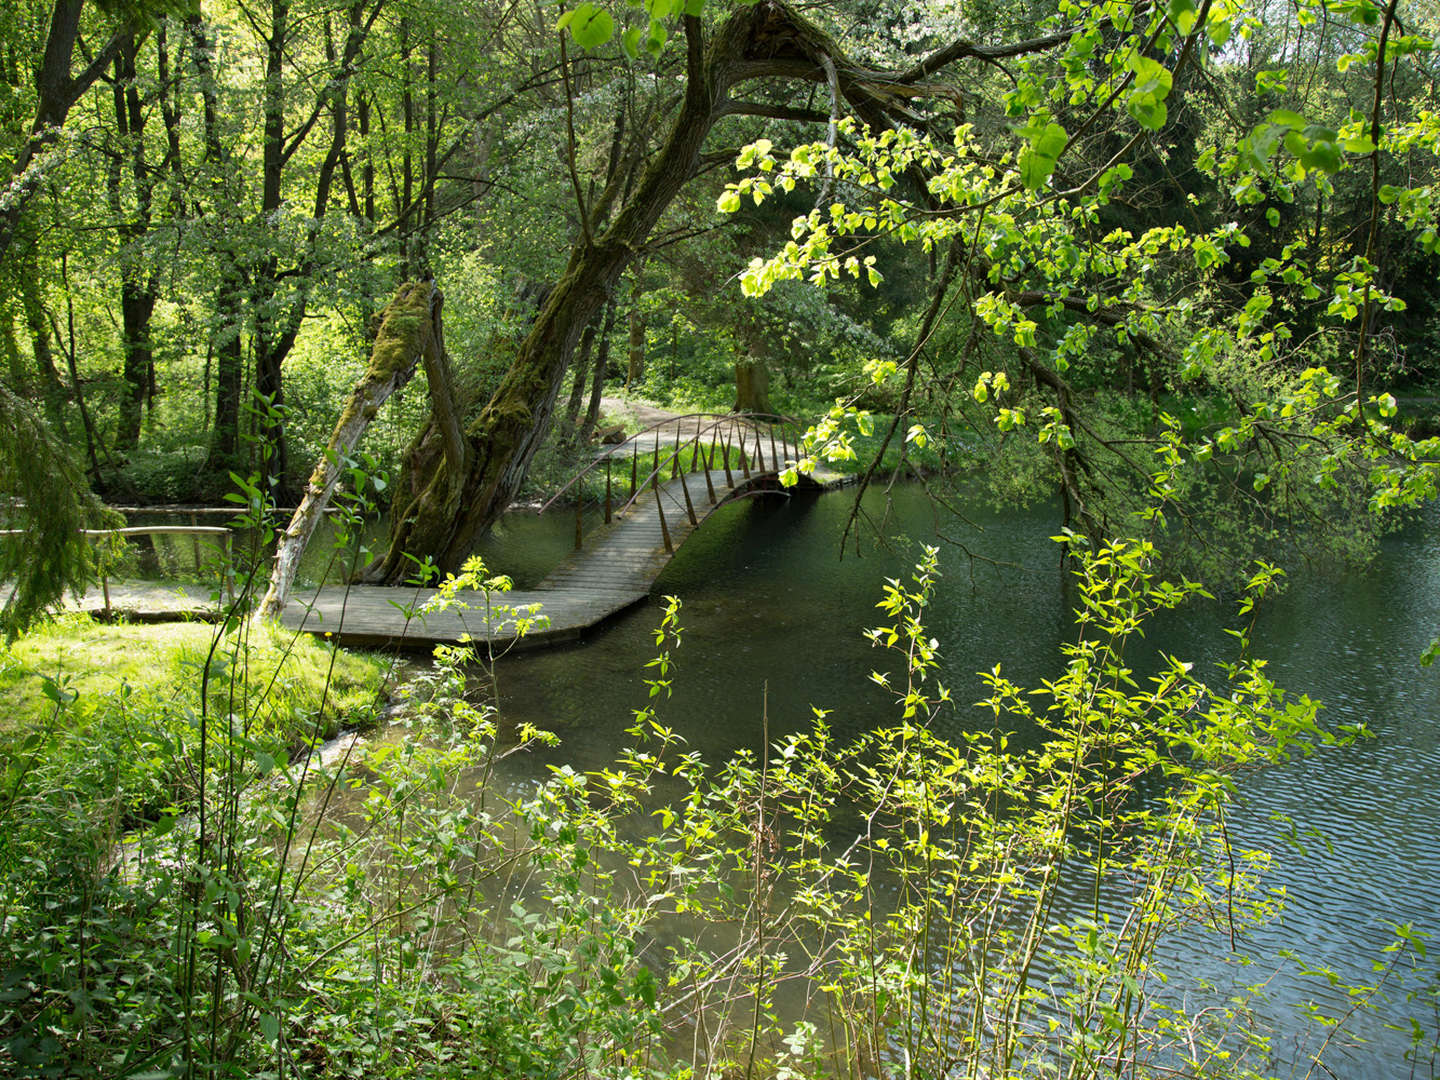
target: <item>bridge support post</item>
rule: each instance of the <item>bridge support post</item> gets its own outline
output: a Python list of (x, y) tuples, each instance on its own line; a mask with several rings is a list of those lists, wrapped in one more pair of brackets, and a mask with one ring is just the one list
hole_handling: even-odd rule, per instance
[(630, 483), (630, 499), (632, 503), (636, 496), (638, 489), (638, 441), (632, 446), (632, 463)]
[(663, 542), (667, 553), (673, 554), (674, 550), (672, 542), (665, 519), (657, 476), (652, 472), (652, 489), (655, 495), (658, 517), (662, 533)]
[(727, 487), (733, 488), (735, 485), (730, 464), (730, 444), (727, 437), (723, 443), (724, 467)]
[(781, 464), (780, 459), (776, 452), (776, 447), (774, 426), (772, 422), (769, 432), (772, 465), (775, 471), (780, 471)]
[(706, 467), (703, 471), (710, 505), (715, 505), (717, 501), (716, 493), (714, 487), (710, 468)]
[(688, 477), (682, 473), (680, 481), (684, 495), (685, 508), (692, 528), (698, 528), (699, 523), (694, 510), (693, 503), (688, 488)]

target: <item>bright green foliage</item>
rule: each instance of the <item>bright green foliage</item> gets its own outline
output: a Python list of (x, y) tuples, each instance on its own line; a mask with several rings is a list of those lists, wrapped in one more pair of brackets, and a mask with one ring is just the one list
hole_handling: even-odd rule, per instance
[[(0, 881), (8, 911), (0, 953), (10, 1008), (0, 1016), (5, 1067), (73, 1074), (124, 1071), (169, 1075), (285, 1073), (298, 1076), (654, 1077), (753, 1071), (796, 1078), (974, 1074), (1087, 1076), (1119, 1060), (1128, 1076), (1166, 1076), (1178, 1061), (1204, 1076), (1253, 1075), (1244, 997), (1195, 1015), (1180, 1007), (1179, 973), (1161, 971), (1156, 947), (1169, 932), (1235, 934), (1277, 907), (1263, 883), (1266, 853), (1232, 848), (1223, 827), (1233, 773), (1338, 737), (1317, 724), (1318, 704), (1276, 688), (1238, 630), (1236, 656), (1206, 675), (1182, 657), (1162, 657), (1142, 672), (1145, 622), (1201, 594), (1198, 585), (1161, 579), (1149, 544), (1125, 541), (1078, 553), (1076, 633), (1052, 679), (1028, 690), (990, 671), (990, 694), (953, 739), (950, 694), (930, 681), (940, 647), (923, 622), (937, 560), (930, 550), (909, 580), (887, 582), (870, 639), (894, 665), (872, 677), (895, 696), (896, 723), (843, 744), (818, 708), (811, 728), (724, 762), (704, 763), (662, 720), (682, 642), (678, 600), (668, 601), (644, 681), (650, 692), (613, 764), (588, 775), (560, 765), (539, 788), (505, 792), (493, 780), (500, 759), (550, 735), (528, 729), (508, 738), (466, 684), (467, 649), (443, 649), (408, 689), (400, 721), (373, 744), (292, 756), (263, 715), (277, 683), (270, 658), (222, 628), (194, 674), (222, 698), (112, 696), (78, 724), (74, 691), (46, 682), (46, 713), (21, 744), (0, 790)], [(154, 826), (122, 835), (120, 759), (151, 762), (175, 784)], [(282, 729), (318, 735), (336, 703), (292, 697)], [(1239, 608), (1251, 622), (1278, 571), (1259, 566)], [(1090, 902), (1059, 922), (1056, 896), (1080, 882)], [(472, 584), (504, 589), (477, 564)], [(781, 991), (800, 980), (810, 989), (794, 1003)], [(1396, 944), (1423, 959), (1423, 938)], [(1361, 1008), (1377, 990), (1355, 988)]]
[[(1071, 3), (1061, 6), (1068, 42), (1060, 67), (1027, 59), (1005, 101), (1009, 132), (961, 123), (948, 141), (903, 128), (875, 132), (842, 120), (849, 143), (805, 142), (787, 151), (765, 138), (744, 149), (718, 206), (727, 213), (810, 187), (823, 191), (822, 205), (794, 218), (789, 241), (752, 261), (741, 280), (747, 295), (761, 296), (780, 282), (803, 279), (819, 286), (879, 269), (855, 253), (883, 239), (937, 253), (955, 250), (963, 268), (944, 298), (964, 350), (937, 358), (924, 343), (907, 358), (912, 369), (929, 370), (932, 408), (937, 386), (978, 386), (972, 398), (941, 397), (941, 426), (970, 427), (1011, 466), (990, 472), (1002, 497), (1001, 482), (1043, 463), (1066, 497), (1067, 517), (1092, 538), (1132, 533), (1178, 540), (1201, 519), (1222, 519), (1212, 542), (1233, 531), (1236, 552), (1286, 541), (1285, 518), (1306, 523), (1312, 552), (1327, 543), (1347, 555), (1372, 548), (1371, 519), (1356, 509), (1413, 506), (1434, 486), (1435, 444), (1405, 436), (1393, 397), (1369, 386), (1386, 341), (1376, 327), (1406, 318), (1405, 292), (1434, 281), (1434, 264), (1422, 260), (1409, 281), (1378, 261), (1377, 236), (1398, 234), (1428, 254), (1437, 246), (1432, 189), (1440, 173), (1436, 113), (1421, 102), (1391, 102), (1377, 73), (1378, 43), (1336, 66), (1368, 65), (1365, 80), (1338, 80), (1360, 107), (1321, 94), (1263, 111), (1261, 123), (1226, 143), (1225, 123), (1212, 120), (1193, 163), (1196, 184), (1184, 201), (1140, 215), (1123, 208), (1158, 183), (1143, 170), (1146, 139), (1168, 133), (1187, 67), (1204, 65), (1209, 78), (1243, 77), (1233, 55), (1211, 49), (1239, 34), (1259, 53), (1265, 38), (1257, 18), (1237, 5), (1177, 3), (1143, 10)], [(1422, 34), (1403, 34), (1391, 11), (1318, 3), (1303, 8), (1390, 34), (1386, 57), (1404, 77), (1424, 78), (1432, 42)], [(1199, 423), (1177, 410), (1188, 395), (1230, 404), (1221, 423)], [(1132, 386), (1137, 372), (1149, 375), (1151, 404), (1114, 388), (1118, 368)], [(1080, 134), (1101, 123), (1114, 133), (1104, 153), (1092, 153)], [(1290, 101), (1286, 72), (1276, 69), (1262, 89)], [(1001, 361), (1011, 392), (990, 394), (986, 376)], [(1329, 48), (1317, 23), (1301, 21), (1306, 48)], [(926, 187), (926, 199), (893, 184), (900, 175)], [(1183, 161), (1187, 131), (1177, 131), (1168, 154)], [(1296, 229), (1291, 204), (1306, 204), (1306, 229)], [(1215, 572), (1214, 544), (1197, 558)], [(988, 347), (967, 325), (994, 333)], [(831, 444), (829, 433), (817, 430), (813, 446)], [(1337, 209), (1344, 187), (1352, 216)]]

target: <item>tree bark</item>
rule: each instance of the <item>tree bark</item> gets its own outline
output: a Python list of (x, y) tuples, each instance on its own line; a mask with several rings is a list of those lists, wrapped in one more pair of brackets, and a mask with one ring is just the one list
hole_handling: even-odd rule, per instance
[[(235, 252), (217, 244), (214, 256), (219, 265), (215, 299), (215, 320), (210, 339), (210, 348), (215, 360), (214, 419), (205, 470), (223, 476), (237, 464), (240, 441), (240, 408), (244, 376), (242, 335), (244, 316), (243, 286)], [(198, 12), (186, 18), (202, 106), (203, 156), (209, 190), (205, 196), (196, 195), (197, 205), (208, 205), (216, 221), (224, 221), (228, 197), (224, 176), (227, 155), (220, 137), (219, 103), (212, 55), (213, 43)]]
[(257, 619), (272, 620), (279, 617), (288, 601), (299, 562), (345, 470), (347, 460), (382, 405), (396, 390), (405, 385), (423, 360), (428, 370), (437, 370), (444, 360), (441, 314), (442, 296), (430, 281), (403, 284), (383, 313), (367, 369), (355, 386), (335, 426), (327, 447), (312, 473), (304, 495), (278, 545), (267, 591), (257, 611)]
[(625, 387), (628, 391), (644, 377), (644, 370), (646, 338), (646, 328), (641, 305), (643, 294), (638, 266), (632, 288), (631, 303), (628, 314), (628, 343)]
[(587, 384), (597, 330), (596, 322), (592, 321), (585, 329), (582, 335), (578, 356), (573, 368), (571, 389), (567, 403), (565, 417), (564, 438), (571, 444), (579, 444), (578, 430), (581, 404)]
[(149, 332), (158, 294), (158, 280), (148, 271), (142, 246), (150, 231), (153, 178), (145, 159), (144, 132), (145, 118), (136, 84), (136, 45), (133, 37), (124, 41), (115, 60), (113, 99), (116, 130), (122, 145), (120, 154), (128, 159), (135, 187), (135, 207), (130, 213), (122, 205), (119, 155), (111, 159), (109, 177), (110, 197), (120, 241), (120, 299), (122, 330), (122, 382), (115, 445), (121, 452), (138, 446), (142, 414), (153, 380), (153, 349)]
[(769, 382), (769, 373), (762, 363), (753, 359), (743, 359), (735, 363), (736, 398), (733, 411), (740, 413), (772, 414), (773, 410), (768, 396)]
[(632, 197), (598, 238), (574, 246), (567, 268), (546, 301), (495, 394), (467, 430), (467, 468), (459, 475), (445, 463), (417, 485), (418, 495), (394, 512), (389, 551), (364, 572), (366, 580), (400, 582), (409, 570), (403, 552), (430, 554), (443, 571), (457, 570), (479, 534), (503, 512), (523, 482), (534, 455), (549, 429), (559, 385), (584, 325), (593, 318), (637, 249), (642, 245), (660, 216), (694, 171), (720, 95), (729, 80), (728, 61), (742, 51), (758, 9), (744, 9), (726, 21), (706, 54), (698, 17), (685, 16), (688, 79), (684, 101), (666, 142), (650, 165)]
[(612, 296), (606, 303), (603, 325), (600, 334), (600, 343), (592, 377), (589, 399), (585, 415), (578, 433), (578, 442), (582, 445), (590, 441), (598, 420), (601, 399), (609, 362), (610, 338), (615, 319), (615, 302)]

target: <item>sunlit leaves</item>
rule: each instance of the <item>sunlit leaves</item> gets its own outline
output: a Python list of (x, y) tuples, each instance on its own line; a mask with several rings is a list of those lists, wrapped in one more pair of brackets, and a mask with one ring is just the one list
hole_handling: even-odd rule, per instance
[(1188, 35), (1194, 30), (1198, 16), (1198, 11), (1195, 0), (1169, 0), (1168, 11), (1171, 20), (1181, 35)]
[(1054, 122), (1048, 122), (1033, 131), (1028, 145), (1021, 154), (1019, 164), (1021, 182), (1030, 190), (1035, 190), (1044, 185), (1056, 167), (1058, 159), (1068, 142), (1068, 135), (1064, 127)]
[(614, 33), (614, 21), (609, 12), (597, 4), (585, 2), (566, 12), (557, 20), (556, 29), (562, 31), (568, 29), (576, 44), (587, 50), (593, 49), (609, 41)]
[(1135, 77), (1133, 87), (1126, 100), (1127, 111), (1143, 127), (1151, 131), (1157, 131), (1166, 124), (1167, 110), (1165, 102), (1171, 91), (1173, 80), (1171, 72), (1161, 63), (1136, 53), (1130, 59), (1129, 66)]

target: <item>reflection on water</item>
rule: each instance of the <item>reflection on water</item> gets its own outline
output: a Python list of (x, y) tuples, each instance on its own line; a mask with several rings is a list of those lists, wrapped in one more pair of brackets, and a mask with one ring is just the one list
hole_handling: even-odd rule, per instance
[[(1312, 999), (1333, 1016), (1350, 1008), (1343, 993), (1275, 958), (1280, 949), (1295, 949), (1310, 966), (1333, 968), (1345, 981), (1370, 981), (1370, 962), (1391, 940), (1390, 925), (1408, 922), (1429, 933), (1440, 932), (1440, 783), (1440, 676), (1416, 661), (1440, 623), (1440, 551), (1432, 531), (1417, 527), (1388, 541), (1375, 567), (1346, 574), (1292, 570), (1290, 589), (1261, 610), (1253, 644), (1281, 686), (1324, 700), (1330, 723), (1365, 723), (1377, 737), (1243, 777), (1241, 805), (1228, 824), (1234, 845), (1278, 850), (1271, 884), (1289, 894), (1285, 916), (1245, 946), (1261, 960), (1240, 977), (1248, 984), (1271, 976), (1268, 1010), (1280, 1025), (1274, 1068), (1283, 1074), (1304, 1029), (1288, 1007)], [(532, 723), (562, 736), (560, 749), (509, 758), (506, 782), (518, 790), (563, 762), (583, 771), (610, 763), (634, 710), (646, 702), (641, 666), (652, 655), (662, 593), (681, 596), (685, 631), (674, 694), (660, 715), (710, 761), (761, 742), (762, 714), (768, 710), (771, 736), (808, 726), (812, 705), (828, 708), (838, 736), (892, 721), (887, 699), (866, 677), (889, 657), (870, 648), (859, 632), (880, 620), (875, 608), (883, 577), (908, 575), (919, 541), (936, 542), (936, 517), (920, 491), (896, 491), (893, 520), (902, 538), (839, 558), (839, 536), (850, 508), (851, 494), (744, 501), (718, 512), (688, 541), (657, 584), (654, 598), (573, 648), (508, 657), (498, 669), (502, 711), (508, 721)], [(944, 577), (927, 614), (930, 632), (942, 643), (942, 679), (962, 704), (985, 696), (977, 672), (1002, 662), (1010, 679), (1029, 685), (1056, 673), (1070, 619), (1050, 508), (1000, 514), (974, 506), (971, 525), (938, 522), (962, 546), (941, 542)], [(510, 519), (484, 552), (491, 567), (529, 584), (567, 550), (573, 522), (527, 517)], [(1328, 1055), (1327, 1064), (1354, 1078), (1409, 1074), (1405, 1036), (1387, 1028), (1414, 1008), (1397, 999), (1373, 1015), (1352, 1018), (1352, 1031), (1369, 1041)], [(1147, 644), (1205, 668), (1233, 655), (1234, 640), (1222, 632), (1226, 604), (1185, 608), (1148, 631)], [(1172, 969), (1226, 984), (1228, 942), (1194, 939), (1173, 944)], [(945, 723), (983, 722), (963, 705)]]

